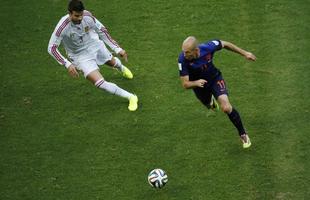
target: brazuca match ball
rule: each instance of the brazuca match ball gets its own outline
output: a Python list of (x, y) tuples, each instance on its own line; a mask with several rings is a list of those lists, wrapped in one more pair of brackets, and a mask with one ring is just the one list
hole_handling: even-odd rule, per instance
[(158, 189), (163, 187), (168, 181), (168, 179), (167, 175), (164, 170), (160, 169), (155, 169), (151, 171), (148, 176), (148, 182), (152, 187), (157, 188), (158, 188)]

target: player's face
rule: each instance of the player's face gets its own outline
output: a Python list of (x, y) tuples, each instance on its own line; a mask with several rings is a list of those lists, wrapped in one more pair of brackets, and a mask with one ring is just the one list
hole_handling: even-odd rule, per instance
[(75, 24), (80, 24), (83, 18), (83, 11), (79, 12), (75, 11), (73, 11), (69, 13), (71, 21)]
[(183, 50), (184, 56), (187, 60), (192, 60), (198, 58), (199, 54), (199, 48), (195, 48), (193, 49), (187, 49)]

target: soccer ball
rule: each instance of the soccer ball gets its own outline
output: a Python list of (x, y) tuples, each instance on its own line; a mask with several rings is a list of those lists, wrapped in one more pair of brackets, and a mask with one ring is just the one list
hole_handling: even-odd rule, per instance
[(161, 188), (168, 182), (168, 178), (166, 172), (161, 169), (155, 169), (151, 171), (148, 176), (148, 182), (152, 187), (157, 188)]

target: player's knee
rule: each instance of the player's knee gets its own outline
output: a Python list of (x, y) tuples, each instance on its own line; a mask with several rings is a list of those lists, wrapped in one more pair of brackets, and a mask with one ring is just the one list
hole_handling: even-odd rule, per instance
[(232, 109), (232, 106), (229, 104), (225, 104), (221, 105), (221, 110), (225, 113), (231, 113)]

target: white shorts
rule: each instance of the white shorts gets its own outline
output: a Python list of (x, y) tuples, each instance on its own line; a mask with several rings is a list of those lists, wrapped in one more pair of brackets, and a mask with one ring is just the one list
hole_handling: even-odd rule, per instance
[[(102, 41), (98, 42), (99, 48), (90, 47), (88, 53), (81, 56), (76, 59), (75, 60), (74, 58), (75, 62), (73, 62), (77, 67), (77, 69), (83, 71), (84, 77), (87, 77), (89, 73), (99, 69), (98, 65), (102, 65), (113, 58), (112, 54), (110, 52), (106, 47)], [(98, 50), (94, 52), (93, 48), (94, 49), (98, 49)]]

